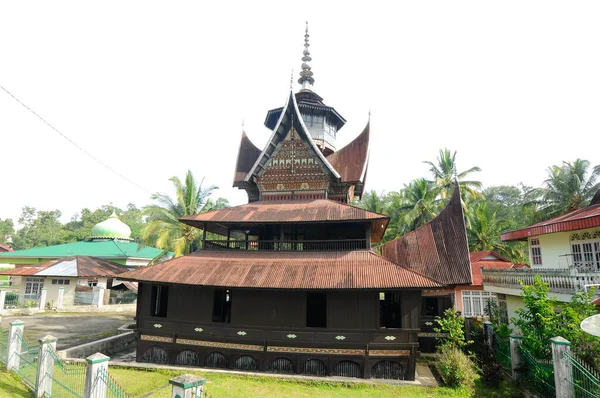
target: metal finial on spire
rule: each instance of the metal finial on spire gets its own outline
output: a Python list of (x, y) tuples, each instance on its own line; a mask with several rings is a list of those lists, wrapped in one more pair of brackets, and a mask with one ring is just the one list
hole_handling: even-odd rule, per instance
[(290, 84), (290, 90), (294, 89), (293, 88), (293, 80), (294, 80), (293, 76), (294, 72), (293, 67), (291, 71)]
[(309, 41), (308, 26), (308, 22), (306, 22), (305, 39), (304, 49), (303, 53), (302, 62), (302, 70), (300, 73), (300, 79), (297, 81), (302, 85), (302, 89), (309, 89), (314, 83), (313, 73), (309, 64), (308, 63), (313, 59), (310, 57), (309, 46), (310, 46)]

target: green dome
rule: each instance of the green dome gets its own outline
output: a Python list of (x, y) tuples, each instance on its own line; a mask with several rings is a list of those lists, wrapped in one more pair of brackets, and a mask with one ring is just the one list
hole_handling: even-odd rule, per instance
[(131, 240), (131, 231), (130, 227), (118, 219), (118, 218), (114, 212), (108, 219), (97, 224), (92, 228), (91, 233), (90, 239), (108, 239)]

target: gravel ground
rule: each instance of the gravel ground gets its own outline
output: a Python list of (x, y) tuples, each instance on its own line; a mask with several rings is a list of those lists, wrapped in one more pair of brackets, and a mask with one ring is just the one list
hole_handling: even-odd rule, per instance
[(54, 314), (23, 316), (12, 316), (2, 317), (0, 324), (1, 328), (8, 328), (9, 324), (18, 319), (25, 323), (24, 333), (29, 342), (36, 341), (47, 335), (51, 335), (58, 338), (57, 345), (58, 350), (64, 349), (107, 337), (116, 333), (116, 329), (128, 323), (133, 323), (134, 315), (126, 313), (111, 314), (107, 313), (82, 313), (60, 314), (52, 313)]

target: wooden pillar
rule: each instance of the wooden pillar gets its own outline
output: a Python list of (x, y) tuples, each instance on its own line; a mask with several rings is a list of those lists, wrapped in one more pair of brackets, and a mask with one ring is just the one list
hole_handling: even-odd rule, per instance
[(204, 223), (203, 233), (202, 238), (202, 249), (206, 249), (205, 240), (206, 242), (206, 235), (207, 223)]
[(230, 247), (230, 234), (231, 232), (229, 228), (227, 230), (227, 246), (226, 246), (228, 250)]
[(248, 232), (245, 232), (245, 250), (248, 250), (249, 244), (248, 239), (249, 237)]
[(366, 249), (370, 249), (371, 247), (371, 227), (370, 223), (367, 227), (366, 232), (366, 239), (365, 237), (366, 243)]

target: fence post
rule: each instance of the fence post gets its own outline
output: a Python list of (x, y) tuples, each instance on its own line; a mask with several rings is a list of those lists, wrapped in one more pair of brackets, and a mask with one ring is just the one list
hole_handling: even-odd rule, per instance
[(490, 347), (493, 347), (493, 326), (492, 322), (488, 321), (484, 321), (484, 340), (486, 344)]
[(201, 397), (202, 395), (203, 386), (206, 380), (198, 376), (188, 374), (184, 374), (177, 377), (170, 379), (169, 382), (172, 386), (172, 398), (192, 398)]
[(559, 336), (558, 336), (551, 339), (552, 349), (552, 355), (554, 370), (554, 377), (556, 393), (556, 397), (567, 398), (573, 398), (575, 395), (574, 390), (574, 386), (572, 383), (572, 363), (564, 356), (565, 352), (570, 353), (570, 347), (571, 343), (567, 340)]
[(64, 291), (64, 287), (60, 287), (58, 290), (57, 303), (57, 311), (61, 310), (63, 309)]
[(38, 309), (41, 312), (45, 311), (46, 300), (47, 294), (47, 288), (43, 287), (41, 290)]
[(4, 309), (5, 305), (6, 293), (7, 293), (6, 290), (0, 290), (0, 314)]
[(57, 338), (48, 334), (47, 336), (39, 340), (40, 348), (40, 353), (38, 359), (36, 379), (36, 398), (42, 398), (46, 396), (51, 396), (52, 388), (52, 379), (54, 367), (54, 358), (50, 351), (52, 350), (56, 351), (56, 346)]
[(520, 376), (517, 371), (524, 363), (524, 359), (522, 354), (519, 348), (521, 346), (523, 337), (518, 335), (512, 335), (509, 337), (512, 375), (512, 380), (517, 380)]
[(106, 398), (106, 383), (101, 380), (98, 376), (98, 372), (102, 371), (108, 374), (108, 365), (109, 357), (100, 353), (96, 353), (86, 358), (87, 365), (84, 395), (87, 398)]
[(18, 354), (21, 350), (22, 342), (22, 336), (24, 328), (24, 322), (17, 320), (9, 324), (8, 341), (7, 351), (6, 366), (7, 370), (18, 370), (20, 363), (20, 358)]

